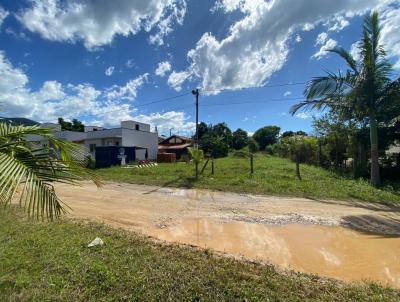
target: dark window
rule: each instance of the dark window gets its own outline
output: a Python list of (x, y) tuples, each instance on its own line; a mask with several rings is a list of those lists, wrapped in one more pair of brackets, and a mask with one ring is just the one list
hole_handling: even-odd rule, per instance
[(135, 128), (138, 132), (139, 128), (139, 125), (137, 124), (136, 123)]
[(117, 146), (119, 146), (119, 142), (118, 141), (114, 144)]
[(96, 127), (95, 129), (94, 127), (93, 131), (97, 131)]
[(90, 144), (89, 146), (90, 152), (94, 152), (96, 147), (96, 144)]

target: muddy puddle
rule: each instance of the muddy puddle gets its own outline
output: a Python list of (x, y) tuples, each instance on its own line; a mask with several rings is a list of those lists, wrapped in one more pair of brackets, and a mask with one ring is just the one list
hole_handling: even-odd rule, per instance
[(220, 222), (210, 219), (187, 219), (162, 229), (153, 229), (149, 233), (153, 236), (166, 241), (195, 245), (204, 248), (210, 248), (221, 252), (272, 263), (282, 268), (295, 270), (348, 281), (371, 280), (395, 287), (400, 288), (400, 237), (391, 237), (357, 232), (343, 227), (293, 224), (278, 226), (268, 226), (260, 224), (241, 222)]

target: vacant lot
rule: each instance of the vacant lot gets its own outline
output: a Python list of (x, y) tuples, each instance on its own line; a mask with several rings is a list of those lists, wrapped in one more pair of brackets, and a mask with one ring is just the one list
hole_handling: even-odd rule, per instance
[(380, 189), (370, 186), (367, 181), (349, 179), (318, 167), (307, 165), (301, 165), (302, 181), (297, 179), (295, 173), (295, 164), (285, 159), (258, 154), (254, 160), (254, 174), (250, 175), (249, 159), (230, 157), (215, 160), (215, 173), (211, 175), (210, 162), (203, 174), (198, 180), (194, 180), (194, 165), (185, 163), (169, 164), (161, 164), (157, 167), (147, 168), (122, 169), (118, 167), (97, 170), (104, 179), (122, 182), (163, 186), (195, 188), (204, 188), (214, 190), (230, 191), (242, 193), (263, 194), (317, 198), (367, 201), (391, 203), (400, 201), (400, 192), (388, 184)]
[[(119, 301), (123, 300), (142, 301), (212, 301), (220, 300), (246, 301), (302, 301), (307, 300), (330, 301), (399, 301), (400, 295), (398, 291), (381, 287), (377, 285), (345, 284), (304, 274), (280, 273), (272, 267), (217, 256), (209, 251), (200, 251), (193, 248), (158, 244), (138, 234), (112, 229), (99, 224), (74, 223), (69, 221), (64, 221), (53, 223), (40, 223), (28, 221), (22, 217), (0, 211), (0, 301), (42, 301), (46, 300), (91, 301)], [(102, 247), (87, 248), (87, 244), (98, 235), (106, 242)]]

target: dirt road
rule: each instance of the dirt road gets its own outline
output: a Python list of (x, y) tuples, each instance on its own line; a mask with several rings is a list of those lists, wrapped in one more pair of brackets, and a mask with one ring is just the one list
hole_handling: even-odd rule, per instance
[(173, 225), (179, 220), (198, 218), (210, 218), (224, 222), (231, 221), (238, 221), (280, 225), (294, 223), (328, 225), (341, 225), (361, 230), (390, 235), (400, 235), (400, 207), (391, 207), (363, 202), (347, 202), (314, 200), (302, 198), (273, 197), (208, 191), (206, 190), (162, 188), (149, 186), (113, 183), (106, 183), (101, 190), (89, 183), (85, 183), (82, 187), (63, 185), (58, 185), (57, 190), (61, 197), (73, 210), (69, 213), (72, 217), (96, 219), (116, 226), (143, 231), (147, 231), (156, 227), (161, 228)]
[(400, 260), (398, 252), (400, 248), (400, 208), (366, 203), (309, 200), (311, 199), (244, 195), (203, 190), (172, 189), (128, 184), (107, 183), (101, 190), (86, 182), (82, 187), (73, 187), (59, 184), (56, 188), (62, 198), (72, 209), (69, 215), (73, 217), (101, 221), (114, 226), (142, 232), (158, 239), (209, 248), (223, 253), (263, 262), (272, 263), (284, 269), (292, 269), (345, 280), (372, 280), (400, 288)]

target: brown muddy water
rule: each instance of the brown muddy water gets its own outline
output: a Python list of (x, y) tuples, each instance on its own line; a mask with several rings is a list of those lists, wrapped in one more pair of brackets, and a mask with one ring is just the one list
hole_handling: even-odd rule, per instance
[(218, 251), (274, 264), (283, 269), (293, 269), (298, 271), (336, 278), (347, 281), (376, 281), (393, 287), (400, 288), (400, 237), (394, 237), (357, 232), (349, 229), (337, 226), (328, 226), (293, 224), (277, 226), (268, 226), (261, 224), (242, 222), (221, 222), (211, 219), (200, 218), (183, 220), (163, 229), (154, 229), (149, 232), (152, 236), (165, 241), (194, 245), (204, 248), (210, 248)]

